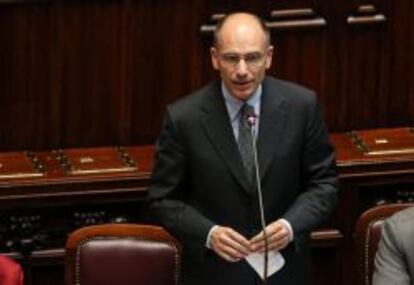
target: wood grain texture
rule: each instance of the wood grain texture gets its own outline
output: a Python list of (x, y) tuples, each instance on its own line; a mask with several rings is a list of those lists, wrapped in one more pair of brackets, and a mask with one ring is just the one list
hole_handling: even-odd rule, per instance
[[(200, 87), (218, 75), (210, 67), (209, 48), (212, 36), (199, 33), (201, 25), (214, 24), (211, 16), (240, 10), (254, 12), (269, 20), (295, 21), (326, 20), (326, 25), (307, 27), (296, 26), (287, 30), (272, 30), (273, 42), (276, 48), (275, 59), (270, 74), (303, 84), (317, 91), (330, 131), (412, 125), (414, 121), (414, 38), (414, 4), (410, 0), (393, 1), (389, 0), (361, 1), (290, 0), (256, 1), (210, 1), (204, 0), (168, 1), (158, 0), (120, 1), (9, 1), (0, 5), (0, 150), (42, 149), (112, 145), (153, 144), (159, 133), (166, 105)], [(370, 17), (382, 14), (387, 20), (369, 25), (348, 25), (348, 17)], [(285, 13), (285, 11), (312, 11), (312, 13)]]

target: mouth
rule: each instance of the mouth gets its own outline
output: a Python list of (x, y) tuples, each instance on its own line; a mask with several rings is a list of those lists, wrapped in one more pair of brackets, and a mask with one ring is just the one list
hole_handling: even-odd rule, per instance
[(252, 86), (250, 85), (254, 82), (250, 81), (233, 81), (233, 85), (238, 89), (245, 90), (243, 89), (247, 89)]

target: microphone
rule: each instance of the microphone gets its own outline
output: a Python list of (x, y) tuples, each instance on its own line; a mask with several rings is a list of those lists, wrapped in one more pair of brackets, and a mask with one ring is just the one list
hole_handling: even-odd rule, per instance
[(251, 131), (256, 122), (257, 115), (256, 117), (256, 115), (253, 111), (251, 114), (249, 111), (246, 117), (246, 122), (251, 129)]
[(260, 172), (259, 168), (257, 151), (256, 138), (254, 130), (255, 124), (256, 126), (257, 116), (254, 112), (254, 108), (248, 110), (245, 117), (246, 123), (249, 127), (252, 141), (254, 158), (255, 175), (257, 186), (256, 186), (258, 198), (261, 223), (262, 230), (264, 238), (265, 246), (264, 259), (264, 263), (263, 284), (265, 285), (267, 284), (268, 262), (268, 257), (269, 249), (268, 238), (266, 230), (266, 224), (264, 212), (262, 193), (261, 185), (260, 180)]

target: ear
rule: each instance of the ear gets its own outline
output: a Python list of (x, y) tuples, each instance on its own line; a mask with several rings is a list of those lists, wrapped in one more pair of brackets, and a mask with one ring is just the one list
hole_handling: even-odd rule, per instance
[(219, 58), (217, 49), (215, 47), (211, 47), (210, 50), (211, 59), (212, 65), (215, 70), (219, 70)]
[(274, 47), (273, 46), (269, 46), (267, 49), (266, 56), (266, 69), (269, 69), (271, 67), (274, 50)]

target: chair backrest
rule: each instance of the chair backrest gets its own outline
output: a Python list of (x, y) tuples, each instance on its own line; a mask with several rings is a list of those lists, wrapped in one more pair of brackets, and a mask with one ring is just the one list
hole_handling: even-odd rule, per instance
[(105, 224), (85, 227), (77, 230), (70, 234), (66, 243), (65, 277), (67, 285), (165, 285), (177, 285), (179, 280), (181, 248), (177, 240), (160, 227), (144, 225), (122, 224)]
[(372, 277), (373, 270), (375, 253), (376, 253), (381, 236), (382, 225), (385, 219), (400, 211), (414, 205), (410, 203), (405, 204), (388, 204), (374, 207), (364, 212), (357, 220), (355, 235), (357, 263), (358, 267), (358, 284), (363, 285), (371, 285)]

